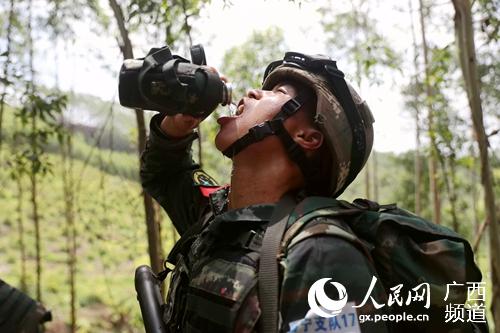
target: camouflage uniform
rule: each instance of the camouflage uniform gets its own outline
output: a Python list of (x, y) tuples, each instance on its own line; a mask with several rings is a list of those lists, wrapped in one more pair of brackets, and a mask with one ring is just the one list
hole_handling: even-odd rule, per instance
[[(177, 140), (169, 138), (160, 131), (161, 115), (156, 115), (151, 122), (150, 138), (142, 158), (141, 178), (144, 189), (154, 197), (167, 212), (178, 232), (183, 235), (200, 219), (206, 221), (199, 235), (184, 243), (177, 260), (176, 270), (167, 299), (166, 319), (173, 317), (176, 323), (175, 329), (185, 332), (257, 332), (260, 311), (257, 293), (259, 252), (264, 232), (274, 208), (274, 204), (263, 204), (227, 211), (227, 199), (228, 187), (218, 189), (209, 177), (199, 171), (199, 166), (193, 163), (191, 155), (191, 143), (196, 138), (196, 134)], [(348, 293), (348, 301), (361, 304), (373, 278), (377, 274), (361, 251), (350, 242), (338, 237), (334, 242), (330, 236), (310, 237), (292, 246), (287, 255), (281, 262), (283, 278), (280, 294), (280, 310), (283, 332), (388, 332), (384, 322), (367, 322), (360, 325), (360, 329), (350, 320), (320, 318), (309, 314), (308, 291), (313, 283), (322, 278), (331, 278), (345, 286)], [(369, 301), (366, 306), (357, 309), (358, 314), (383, 314), (386, 308), (376, 309)], [(379, 283), (370, 295), (381, 304), (388, 298)]]
[(11, 333), (36, 333), (43, 332), (42, 324), (52, 319), (50, 311), (47, 311), (44, 306), (39, 303), (23, 292), (11, 286), (2, 280), (0, 278), (0, 332)]

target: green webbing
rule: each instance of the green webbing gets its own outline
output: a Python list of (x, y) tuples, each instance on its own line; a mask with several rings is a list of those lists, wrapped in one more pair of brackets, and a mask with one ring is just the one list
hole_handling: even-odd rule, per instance
[(260, 333), (276, 333), (278, 330), (279, 280), (278, 262), (277, 258), (280, 245), (287, 223), (289, 215), (297, 204), (291, 195), (285, 195), (278, 203), (275, 208), (264, 236), (261, 251), (258, 278), (258, 286), (259, 302), (261, 310), (260, 329)]

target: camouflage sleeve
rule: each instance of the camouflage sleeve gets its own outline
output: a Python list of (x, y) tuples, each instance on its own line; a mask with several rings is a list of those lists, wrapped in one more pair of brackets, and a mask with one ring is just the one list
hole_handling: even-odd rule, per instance
[[(367, 321), (360, 323), (360, 315), (386, 314), (384, 307), (376, 309), (374, 303), (369, 299), (363, 307), (353, 309), (351, 305), (358, 305), (362, 303), (376, 273), (368, 260), (353, 244), (346, 240), (338, 237), (322, 235), (306, 239), (292, 246), (283, 262), (284, 266), (284, 274), (281, 298), (281, 313), (283, 321), (283, 332), (389, 332), (384, 322), (375, 323)], [(321, 284), (316, 288), (310, 288), (317, 281), (326, 278), (330, 278), (329, 282), (338, 282), (345, 287), (347, 303), (335, 317), (324, 318), (314, 313), (314, 309), (309, 305), (308, 298), (309, 289), (317, 290), (313, 299), (316, 306), (320, 301), (319, 294), (324, 290), (329, 300), (339, 300), (343, 291), (330, 283)], [(370, 294), (378, 304), (384, 304), (386, 299), (385, 291), (377, 277), (378, 281)]]
[(26, 294), (8, 284), (0, 279), (0, 332), (19, 333), (36, 333), (43, 332), (42, 324), (53, 319), (50, 311), (47, 311), (43, 305), (36, 301)]
[(201, 194), (199, 189), (194, 185), (192, 175), (194, 171), (200, 167), (192, 161), (191, 147), (192, 141), (197, 138), (197, 133), (178, 140), (169, 138), (160, 130), (160, 124), (165, 115), (157, 114), (151, 119), (149, 140), (141, 157), (141, 167), (140, 174), (142, 186), (166, 211), (178, 232), (182, 235), (190, 226), (198, 220), (202, 207), (206, 204), (206, 200)]

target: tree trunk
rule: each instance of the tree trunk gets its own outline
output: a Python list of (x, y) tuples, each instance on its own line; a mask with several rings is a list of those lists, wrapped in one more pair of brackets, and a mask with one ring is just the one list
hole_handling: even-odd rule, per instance
[[(37, 116), (34, 110), (34, 106), (31, 105), (31, 135), (30, 144), (31, 152), (35, 158), (32, 159), (30, 174), (31, 198), (30, 197), (32, 208), (32, 217), (34, 224), (35, 234), (36, 268), (36, 297), (39, 302), (42, 302), (42, 295), (41, 282), (42, 274), (41, 251), (40, 219), (38, 209), (38, 187), (36, 159), (38, 158), (38, 150), (35, 133), (37, 132)], [(28, 42), (28, 66), (30, 74), (30, 80), (27, 84), (27, 92), (30, 96), (34, 94), (35, 90), (35, 75), (33, 61), (34, 55), (34, 51), (32, 35), (32, 0), (28, 1), (28, 20), (27, 24)], [(30, 100), (28, 103), (32, 103)]]
[(496, 218), (495, 195), (493, 188), (494, 184), (493, 176), (491, 172), (488, 151), (488, 141), (484, 126), (480, 95), (480, 82), (477, 70), (477, 64), (474, 41), (474, 34), (472, 21), (471, 6), (469, 0), (452, 0), (455, 10), (455, 31), (458, 44), (460, 60), (474, 128), (476, 138), (478, 143), (481, 163), (481, 179), (484, 190), (484, 194), (486, 217), (485, 223), (489, 224), (489, 231), (491, 275), (492, 281), (491, 310), (495, 325), (496, 332), (500, 333), (500, 241), (499, 237), (500, 227)]
[(26, 252), (24, 240), (24, 229), (23, 214), (24, 216), (23, 209), (23, 189), (21, 179), (19, 175), (16, 178), (17, 194), (18, 192), (17, 199), (18, 223), (18, 235), (19, 239), (18, 239), (20, 251), (20, 289), (25, 292), (27, 291), (26, 274)]
[[(20, 173), (16, 173), (14, 179), (15, 177), (17, 192), (16, 200), (17, 202), (17, 208), (16, 206), (18, 217), (17, 221), (18, 223), (18, 241), (20, 252), (20, 289), (24, 292), (28, 292), (27, 285), (27, 281), (26, 268), (27, 258), (24, 238), (25, 234), (24, 225), (24, 210), (23, 206), (24, 196), (24, 190), (22, 180), (24, 176)], [(14, 133), (17, 133), (18, 131), (19, 120), (15, 117), (13, 117), (12, 127)], [(19, 147), (19, 139), (17, 135), (14, 135), (13, 146), (13, 151), (18, 151)]]
[(6, 40), (6, 57), (4, 65), (3, 76), (5, 80), (3, 90), (0, 99), (0, 151), (1, 151), (3, 139), (3, 115), (4, 111), (5, 99), (7, 91), (7, 86), (9, 85), (7, 80), (11, 80), (9, 70), (11, 55), (11, 47), (12, 41), (11, 41), (14, 16), (14, 0), (10, 0), (9, 14), (8, 21)]
[(455, 171), (454, 162), (450, 160), (447, 161), (443, 155), (439, 152), (438, 156), (444, 180), (445, 187), (451, 207), (452, 227), (455, 232), (460, 233), (456, 209), (456, 190), (455, 192), (456, 184), (456, 178)]
[(418, 107), (418, 91), (419, 81), (418, 76), (419, 70), (417, 58), (418, 58), (418, 49), (416, 36), (413, 17), (413, 13), (412, 0), (409, 0), (410, 18), (414, 55), (413, 62), (415, 71), (414, 78), (414, 92), (415, 104), (414, 108), (415, 114), (415, 122), (416, 132), (415, 137), (416, 143), (414, 160), (415, 178), (415, 214), (420, 215), (421, 211), (422, 176), (422, 159), (420, 155), (421, 149), (421, 142), (420, 111)]
[(34, 222), (35, 232), (35, 238), (36, 260), (36, 296), (38, 301), (42, 303), (41, 280), (42, 271), (41, 254), (41, 246), (40, 225), (40, 221), (38, 211), (37, 188), (37, 180), (36, 173), (32, 169), (30, 177), (31, 193), (32, 213), (32, 217)]
[(73, 172), (72, 145), (71, 136), (69, 135), (63, 138), (60, 144), (63, 162), (63, 170), (62, 174), (64, 202), (65, 206), (66, 232), (66, 240), (68, 271), (68, 275), (70, 290), (70, 332), (75, 333), (77, 330), (76, 295), (76, 264), (77, 260), (76, 253), (76, 230), (74, 220), (74, 183)]
[(473, 234), (477, 234), (479, 229), (478, 206), (478, 193), (476, 184), (478, 179), (477, 174), (477, 164), (476, 153), (473, 145), (471, 145), (470, 151), (470, 155), (473, 161), (471, 173), (472, 184), (471, 189), (472, 200), (473, 220)]
[[(155, 210), (153, 206), (153, 200), (147, 193), (143, 191), (143, 199), (145, 210), (149, 254), (152, 270), (158, 272), (162, 270), (163, 255), (162, 255), (160, 231), (159, 224), (155, 217)], [(133, 58), (133, 50), (128, 31), (126, 27), (123, 12), (116, 0), (109, 0), (109, 4), (113, 11), (120, 33), (123, 44), (120, 46), (124, 59), (128, 59)], [(135, 109), (138, 132), (138, 149), (140, 154), (145, 149), (146, 141), (146, 129), (143, 111), (140, 109)]]
[(460, 232), (460, 226), (458, 217), (457, 204), (457, 186), (458, 188), (457, 181), (457, 175), (455, 162), (454, 160), (450, 160), (450, 175), (451, 179), (450, 183), (451, 187), (450, 196), (451, 211), (452, 219), (452, 225), (455, 231), (456, 230), (459, 234)]
[(433, 95), (429, 80), (428, 48), (427, 44), (425, 27), (424, 16), (424, 9), (423, 0), (419, 0), (420, 6), (420, 20), (422, 39), (422, 43), (424, 55), (425, 77), (425, 85), (427, 98), (428, 114), (428, 131), (431, 143), (431, 151), (429, 157), (429, 176), (430, 188), (433, 205), (433, 219), (434, 223), (439, 224), (441, 223), (441, 207), (438, 183), (437, 166), (436, 157), (437, 153), (436, 148), (436, 139), (434, 129), (433, 109), (431, 101)]

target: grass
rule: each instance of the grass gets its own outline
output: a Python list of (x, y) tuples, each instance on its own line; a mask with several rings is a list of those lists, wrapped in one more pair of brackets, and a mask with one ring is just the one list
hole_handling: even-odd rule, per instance
[[(90, 165), (84, 166), (82, 161), (74, 160), (75, 175), (82, 175), (77, 197), (77, 211), (75, 218), (77, 233), (77, 278), (78, 318), (79, 332), (118, 332), (125, 328), (134, 332), (140, 332), (142, 328), (138, 304), (136, 300), (133, 279), (135, 267), (142, 264), (148, 264), (147, 243), (140, 185), (135, 181), (126, 178), (117, 174), (110, 174)], [(61, 172), (61, 157), (51, 153), (48, 158), (54, 166), (52, 173), (39, 180), (39, 202), (41, 222), (42, 252), (42, 277), (43, 301), (52, 310), (54, 319), (48, 326), (48, 331), (69, 322), (69, 294), (63, 194)], [(14, 286), (19, 286), (21, 269), (18, 222), (21, 217), (25, 229), (24, 240), (27, 257), (27, 274), (28, 294), (35, 296), (35, 272), (34, 228), (31, 219), (31, 207), (29, 201), (29, 189), (27, 179), (23, 180), (22, 202), (23, 206), (22, 214), (18, 214), (17, 207), (19, 195), (15, 182), (10, 178), (4, 162), (8, 157), (8, 153), (4, 152), (2, 158), (2, 167), (0, 171), (0, 183), (1, 187), (0, 202), (0, 250), (3, 259), (0, 263), (0, 276)], [(170, 248), (173, 240), (169, 238), (171, 234), (168, 219), (163, 215), (164, 249)]]

